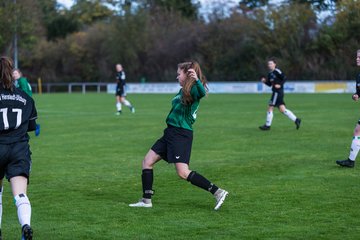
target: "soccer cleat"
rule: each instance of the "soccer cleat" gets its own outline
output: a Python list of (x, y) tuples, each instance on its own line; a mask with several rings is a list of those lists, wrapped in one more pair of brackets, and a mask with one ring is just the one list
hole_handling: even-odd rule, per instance
[(216, 203), (215, 208), (214, 206), (214, 210), (218, 210), (222, 205), (229, 193), (225, 190), (221, 189), (217, 190), (221, 192), (217, 193), (215, 193)]
[(297, 131), (300, 127), (301, 121), (301, 119), (297, 118), (296, 118), (295, 123)]
[(336, 163), (337, 164), (343, 167), (353, 168), (355, 165), (355, 161), (353, 161), (348, 159), (346, 160), (337, 160)]
[(270, 130), (271, 127), (266, 125), (262, 125), (264, 126), (260, 126), (259, 129), (264, 130), (262, 131)]
[(139, 202), (133, 204), (129, 204), (130, 207), (139, 207), (150, 208), (152, 207), (152, 203), (151, 202), (147, 203), (145, 203), (143, 199), (140, 199)]
[(121, 111), (119, 111), (115, 113), (115, 115), (120, 116), (121, 115)]
[(130, 108), (131, 113), (135, 113), (135, 108), (133, 107)]
[(33, 234), (32, 228), (29, 225), (25, 224), (22, 228), (22, 240), (32, 240)]

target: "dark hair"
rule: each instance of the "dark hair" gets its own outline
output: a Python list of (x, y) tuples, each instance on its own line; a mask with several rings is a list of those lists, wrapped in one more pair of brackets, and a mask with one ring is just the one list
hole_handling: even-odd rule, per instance
[(271, 61), (275, 63), (276, 65), (277, 63), (276, 58), (274, 57), (272, 57), (268, 59), (268, 62)]
[[(194, 69), (199, 79), (203, 85), (206, 90), (208, 90), (207, 85), (207, 81), (201, 70), (199, 63), (195, 61), (192, 61), (188, 62), (178, 63), (178, 68), (185, 72), (186, 74), (189, 69)], [(192, 104), (193, 100), (190, 92), (192, 87), (197, 79), (193, 79), (188, 77), (187, 78), (182, 89), (183, 94), (182, 99), (182, 103), (186, 105)]]
[(12, 76), (13, 68), (13, 63), (12, 59), (4, 56), (0, 58), (0, 82), (4, 88), (9, 90), (13, 90), (13, 80)]

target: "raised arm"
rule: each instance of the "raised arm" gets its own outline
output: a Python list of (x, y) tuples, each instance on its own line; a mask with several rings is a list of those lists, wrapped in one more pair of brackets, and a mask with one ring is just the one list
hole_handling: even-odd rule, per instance
[(190, 91), (191, 96), (195, 99), (199, 99), (205, 96), (206, 94), (206, 90), (199, 78), (194, 69), (189, 69), (188, 72), (188, 76), (193, 79), (197, 79), (191, 89), (191, 93)]
[(191, 90), (191, 94), (193, 98), (195, 98), (199, 99), (205, 96), (206, 94), (206, 90), (201, 81), (198, 78), (194, 84)]

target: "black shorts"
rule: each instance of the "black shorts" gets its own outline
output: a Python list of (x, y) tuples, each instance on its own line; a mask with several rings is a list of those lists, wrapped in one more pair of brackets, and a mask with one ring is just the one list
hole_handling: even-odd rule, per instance
[(278, 107), (281, 105), (285, 105), (284, 98), (284, 93), (282, 92), (273, 92), (270, 100), (269, 101), (269, 106), (273, 106)]
[(114, 95), (122, 97), (126, 97), (126, 95), (125, 88), (123, 87), (119, 88), (116, 89), (116, 94)]
[(29, 145), (27, 141), (19, 142), (7, 145), (0, 144), (0, 179), (3, 179), (5, 175), (8, 180), (14, 177), (19, 176), (23, 176), (29, 179), (31, 168), (31, 153)]
[(170, 163), (185, 163), (189, 165), (191, 152), (193, 136), (193, 132), (189, 130), (168, 125), (168, 126), (164, 131), (164, 135), (158, 140), (156, 142), (151, 148), (154, 152), (161, 156), (161, 158)]

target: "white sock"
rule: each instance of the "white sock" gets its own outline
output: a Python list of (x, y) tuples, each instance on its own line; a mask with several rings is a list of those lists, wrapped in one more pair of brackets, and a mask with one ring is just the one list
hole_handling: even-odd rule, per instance
[(353, 140), (352, 141), (349, 157), (350, 160), (355, 161), (355, 160), (360, 149), (360, 140), (358, 136), (354, 136)]
[(117, 102), (116, 105), (117, 111), (121, 111), (122, 109), (122, 104), (119, 102)]
[(285, 115), (290, 119), (295, 122), (295, 121), (297, 118), (293, 113), (291, 110), (287, 109), (284, 109), (286, 110), (282, 113)]
[(31, 205), (29, 200), (26, 194), (20, 194), (15, 196), (15, 202), (17, 209), (19, 222), (21, 226), (24, 226), (25, 224), (30, 225), (31, 215)]
[(132, 107), (131, 103), (127, 100), (125, 99), (123, 102), (125, 106), (130, 107), (128, 108), (132, 108)]
[(1, 185), (0, 192), (0, 229), (1, 229), (2, 215), (2, 200), (3, 188)]
[(267, 112), (266, 121), (266, 126), (271, 126), (273, 118), (273, 112), (271, 111), (272, 112)]

